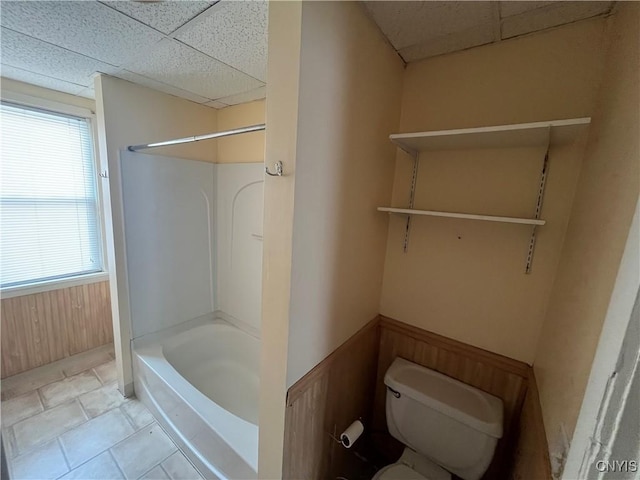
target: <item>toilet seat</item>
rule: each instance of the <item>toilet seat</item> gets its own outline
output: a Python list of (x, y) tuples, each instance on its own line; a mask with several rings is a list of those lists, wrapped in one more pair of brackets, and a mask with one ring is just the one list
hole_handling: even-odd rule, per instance
[(372, 480), (429, 480), (428, 478), (421, 475), (417, 472), (406, 465), (401, 463), (395, 463), (385, 467), (376, 473)]

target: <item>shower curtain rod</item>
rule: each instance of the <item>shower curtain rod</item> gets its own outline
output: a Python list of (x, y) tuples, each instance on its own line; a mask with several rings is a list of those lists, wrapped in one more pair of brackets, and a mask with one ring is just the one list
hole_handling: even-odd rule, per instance
[(139, 150), (160, 147), (200, 141), (241, 134), (264, 130), (265, 130), (266, 126), (264, 123), (250, 126), (213, 133), (193, 136), (153, 143), (129, 146), (127, 150), (134, 152)]

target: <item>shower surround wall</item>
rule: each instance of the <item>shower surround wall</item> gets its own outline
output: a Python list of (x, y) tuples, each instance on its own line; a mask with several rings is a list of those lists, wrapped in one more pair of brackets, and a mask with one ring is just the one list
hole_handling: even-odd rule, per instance
[(119, 175), (121, 179), (126, 265), (126, 275), (119, 274), (119, 282), (124, 282), (120, 299), (128, 304), (131, 322), (135, 392), (206, 478), (252, 478), (256, 477), (258, 446), (258, 386), (262, 256), (262, 201), (263, 165), (254, 163), (217, 165), (205, 162), (131, 152), (122, 149)]
[(214, 262), (216, 274), (216, 282), (215, 309), (222, 318), (258, 336), (260, 331), (262, 275), (263, 181), (263, 163), (245, 163), (243, 164), (221, 164), (213, 165), (215, 173), (215, 220), (216, 258)]
[(128, 283), (132, 333), (133, 339), (181, 324), (186, 321), (215, 312), (224, 319), (259, 337), (260, 322), (262, 239), (262, 164), (219, 164), (123, 151), (121, 165), (123, 212), (126, 239), (127, 277), (118, 279)]
[[(124, 282), (118, 282), (118, 277), (126, 272), (124, 239), (121, 218), (122, 212), (120, 180), (118, 174), (121, 148), (131, 145), (212, 132), (217, 130), (217, 115), (214, 109), (105, 75), (100, 75), (95, 79), (96, 117), (100, 166), (100, 171), (108, 174), (101, 177), (104, 199), (105, 236), (107, 245), (106, 254), (109, 268), (114, 337), (119, 390), (127, 396), (133, 393), (132, 361), (130, 349), (130, 320), (128, 316), (128, 304), (119, 295), (127, 296)], [(216, 162), (217, 151), (215, 142), (200, 142), (156, 150), (154, 153), (178, 155), (182, 158), (212, 162)]]

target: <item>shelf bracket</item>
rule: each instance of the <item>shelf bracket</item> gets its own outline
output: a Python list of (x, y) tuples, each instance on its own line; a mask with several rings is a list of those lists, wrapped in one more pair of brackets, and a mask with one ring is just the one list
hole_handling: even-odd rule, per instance
[[(549, 165), (549, 155), (551, 132), (551, 128), (549, 126), (547, 146), (541, 173), (534, 217), (536, 220), (540, 218), (544, 196), (545, 188)], [(526, 263), (525, 274), (530, 274), (531, 272), (533, 258), (537, 237), (536, 225), (533, 225), (528, 250)]]
[[(405, 151), (412, 157), (414, 162), (413, 167), (410, 191), (409, 202), (409, 209), (413, 209), (414, 207), (415, 194), (418, 170), (419, 158), (419, 153), (416, 151), (411, 151), (403, 149)], [(406, 253), (408, 252), (409, 235), (410, 235), (411, 223), (412, 220), (411, 215), (407, 215), (403, 248), (403, 252)]]

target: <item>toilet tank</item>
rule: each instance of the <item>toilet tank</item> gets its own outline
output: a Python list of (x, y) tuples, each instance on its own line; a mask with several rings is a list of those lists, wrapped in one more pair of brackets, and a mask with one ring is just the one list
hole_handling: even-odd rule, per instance
[(412, 449), (464, 480), (479, 480), (486, 471), (492, 459), (498, 439), (503, 435), (503, 404), (500, 399), (447, 376), (397, 357), (387, 371), (384, 380), (387, 387), (386, 408), (387, 424), (391, 435)]

